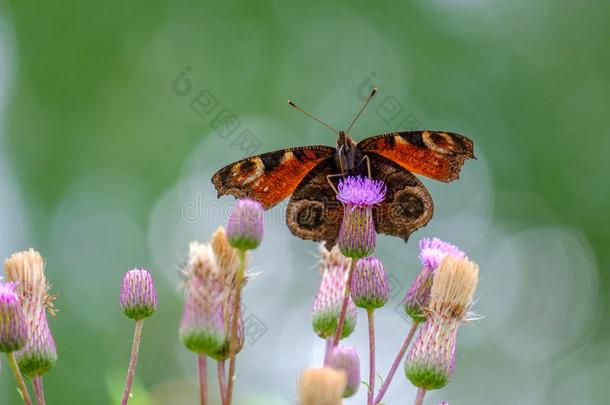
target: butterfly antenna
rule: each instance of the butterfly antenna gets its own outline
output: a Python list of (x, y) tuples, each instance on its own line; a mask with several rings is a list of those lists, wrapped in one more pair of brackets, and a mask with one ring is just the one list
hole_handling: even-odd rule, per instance
[(293, 102), (291, 100), (287, 100), (288, 104), (292, 107), (303, 113), (312, 119), (316, 121), (329, 129), (338, 135), (339, 135), (339, 132), (335, 129), (326, 123), (309, 113), (304, 110), (298, 106)]
[(348, 134), (354, 124), (365, 109), (371, 100), (375, 95), (377, 91), (377, 87), (374, 87), (371, 92), (369, 96), (360, 110), (349, 126), (346, 132)]

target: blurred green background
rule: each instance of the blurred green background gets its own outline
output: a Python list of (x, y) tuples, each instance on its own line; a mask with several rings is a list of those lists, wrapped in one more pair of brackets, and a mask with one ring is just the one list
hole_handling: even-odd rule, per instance
[[(378, 316), (379, 374), (384, 375), (409, 325), (396, 308), (418, 269), (416, 241), (431, 234), (461, 245), (482, 268), (475, 310), (485, 318), (461, 330), (455, 379), (444, 389), (429, 394), (427, 404), (448, 400), (454, 404), (602, 404), (610, 394), (609, 250), (610, 144), (606, 123), (610, 109), (610, 2), (443, 0), (358, 2), (206, 1), (63, 1), (48, 2), (0, 2), (0, 252), (3, 256), (31, 246), (43, 252), (60, 313), (50, 322), (60, 351), (57, 366), (44, 378), (48, 404), (118, 404), (131, 344), (133, 322), (122, 316), (118, 301), (121, 276), (131, 266), (146, 266), (155, 275), (161, 301), (157, 314), (146, 322), (132, 404), (196, 404), (196, 360), (176, 339), (183, 298), (177, 290), (178, 270), (191, 239), (206, 240), (215, 227), (224, 223), (232, 198), (218, 200), (208, 178), (221, 166), (247, 154), (303, 144), (335, 144), (333, 134), (285, 105), (288, 97), (337, 128), (345, 127), (361, 104), (360, 97), (373, 82), (381, 91), (351, 133), (356, 139), (401, 128), (448, 129), (473, 138), (478, 160), (466, 163), (460, 181), (446, 185), (424, 179), (436, 203), (435, 219), (408, 243), (382, 236), (376, 251), (393, 277), (393, 300)], [(309, 328), (309, 311), (316, 290), (315, 245), (292, 237), (283, 223), (283, 204), (268, 213), (265, 241), (253, 257), (252, 269), (262, 272), (248, 286), (244, 296), (250, 325), (247, 345), (238, 362), (237, 400), (239, 404), (293, 404), (299, 370), (321, 362), (323, 344)], [(415, 392), (400, 371), (387, 396), (388, 404), (411, 403)], [(19, 403), (5, 363), (0, 372), (0, 404)], [(214, 119), (221, 112), (240, 120), (234, 133), (215, 130)], [(366, 366), (366, 332), (362, 325), (348, 340), (359, 347)], [(363, 404), (364, 389), (346, 404)]]

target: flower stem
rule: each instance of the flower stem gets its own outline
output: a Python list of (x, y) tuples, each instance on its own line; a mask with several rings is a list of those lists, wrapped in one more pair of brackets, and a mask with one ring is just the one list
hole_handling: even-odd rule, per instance
[(208, 401), (207, 400), (207, 359), (205, 354), (199, 354), (198, 357), (199, 384), (200, 386), (200, 405), (207, 405)]
[(8, 352), (7, 355), (9, 364), (17, 381), (18, 387), (25, 405), (31, 405), (31, 399), (24, 380), (17, 363), (15, 357), (14, 352)]
[(425, 388), (419, 387), (417, 393), (415, 400), (414, 405), (422, 405), (426, 392)]
[(38, 376), (34, 376), (32, 383), (35, 395), (37, 405), (45, 405), (45, 401), (43, 385), (42, 376), (40, 375), (36, 375)]
[(329, 358), (331, 352), (333, 348), (333, 338), (330, 338), (330, 337), (326, 339), (325, 348), (324, 361), (323, 363), (324, 367), (328, 366)]
[(374, 316), (374, 309), (367, 309), (368, 326), (369, 336), (369, 380), (367, 400), (368, 400), (368, 405), (373, 405), (374, 388), (375, 378), (375, 339)]
[(234, 386), (236, 354), (238, 342), (237, 341), (237, 330), (239, 311), (241, 300), (241, 291), (244, 278), (245, 268), (245, 258), (246, 250), (239, 250), (240, 265), (236, 275), (236, 290), (231, 321), (229, 353), (230, 357), (228, 381), (228, 386), (226, 394), (226, 404), (231, 405), (232, 401), (232, 395)]
[(128, 402), (135, 372), (138, 358), (138, 354), (141, 340), (143, 323), (144, 321), (143, 319), (139, 319), (135, 321), (134, 336), (132, 346), (132, 350), (128, 369), (127, 376), (122, 399), (121, 404), (126, 405)]
[(333, 347), (337, 346), (341, 338), (345, 321), (347, 309), (350, 297), (350, 292), (356, 259), (352, 258), (347, 280), (344, 292), (345, 291), (341, 309), (334, 338)]
[(402, 344), (396, 357), (392, 364), (387, 376), (374, 401), (374, 404), (379, 404), (383, 398), (385, 394), (406, 351), (418, 327), (419, 322), (413, 322), (405, 339)]
[(219, 387), (221, 400), (222, 405), (227, 405), (226, 400), (227, 391), (227, 387), (225, 365), (225, 360), (217, 360), (217, 371)]

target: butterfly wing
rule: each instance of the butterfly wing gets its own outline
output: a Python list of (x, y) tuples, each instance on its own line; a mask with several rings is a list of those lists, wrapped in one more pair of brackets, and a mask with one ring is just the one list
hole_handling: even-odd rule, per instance
[(387, 193), (384, 201), (373, 209), (376, 232), (400, 237), (407, 240), (411, 233), (429, 222), (433, 214), (433, 201), (425, 187), (414, 175), (396, 163), (375, 153), (367, 153), (371, 166), (372, 178), (384, 181), (387, 187)]
[(445, 182), (456, 180), (459, 176), (460, 169), (466, 159), (474, 159), (473, 142), (468, 138), (458, 134), (449, 132), (425, 131), (409, 131), (384, 134), (367, 138), (358, 143), (358, 147), (365, 153), (372, 152), (391, 160), (410, 172), (419, 174)]
[[(327, 181), (327, 176), (340, 173), (340, 169), (336, 167), (334, 157), (330, 157), (321, 162), (305, 176), (293, 193), (289, 201), (286, 213), (286, 219), (288, 227), (294, 235), (302, 239), (318, 241), (326, 241), (326, 245), (329, 249), (336, 243), (343, 214), (343, 208), (341, 204), (336, 198), (336, 194)], [(335, 177), (335, 183), (339, 177)]]
[(212, 181), (218, 192), (219, 196), (229, 194), (239, 198), (251, 198), (258, 201), (267, 209), (271, 208), (290, 195), (305, 176), (317, 165), (325, 159), (335, 154), (335, 148), (319, 145), (293, 148), (270, 152), (240, 160), (224, 167), (214, 174)]

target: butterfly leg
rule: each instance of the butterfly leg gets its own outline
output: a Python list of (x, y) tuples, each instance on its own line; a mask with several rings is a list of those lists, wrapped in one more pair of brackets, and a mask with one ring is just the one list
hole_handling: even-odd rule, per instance
[(370, 160), (368, 155), (364, 155), (360, 162), (358, 164), (358, 168), (366, 159), (368, 177), (371, 178), (372, 178), (371, 171), (371, 165)]
[(343, 145), (341, 145), (338, 150), (339, 162), (342, 175), (345, 173), (345, 169), (343, 163), (343, 154), (342, 156)]
[(331, 179), (332, 178), (343, 176), (344, 176), (344, 173), (338, 173), (340, 174), (335, 174), (327, 175), (326, 178), (327, 181), (335, 193), (336, 194), (338, 194), (338, 191), (332, 182)]

